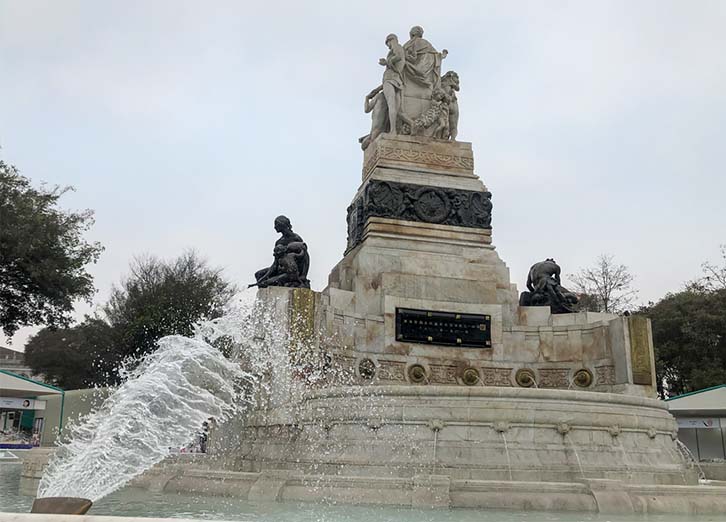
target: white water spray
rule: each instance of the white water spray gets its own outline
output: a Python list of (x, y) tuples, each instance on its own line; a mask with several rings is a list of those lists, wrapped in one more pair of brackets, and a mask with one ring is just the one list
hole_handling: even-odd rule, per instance
[[(167, 457), (172, 450), (186, 446), (192, 442), (206, 420), (212, 418), (221, 423), (249, 403), (250, 391), (257, 379), (253, 376), (259, 368), (253, 368), (251, 373), (243, 372), (238, 361), (229, 360), (209, 343), (223, 335), (232, 336), (235, 343), (255, 344), (242, 349), (257, 348), (251, 317), (255, 308), (251, 303), (255, 293), (246, 291), (238, 308), (221, 320), (199, 323), (195, 337), (169, 336), (161, 339), (157, 350), (145, 358), (99, 408), (70, 429), (70, 439), (59, 446), (39, 484), (38, 497), (66, 496), (85, 498), (95, 501), (114, 491)], [(239, 397), (242, 389), (246, 391), (247, 398)]]

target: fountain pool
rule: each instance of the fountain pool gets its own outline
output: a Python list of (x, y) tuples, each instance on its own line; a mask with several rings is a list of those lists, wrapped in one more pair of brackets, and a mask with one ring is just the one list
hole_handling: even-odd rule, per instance
[[(429, 510), (397, 507), (340, 505), (332, 503), (253, 502), (237, 499), (185, 494), (154, 493), (137, 488), (127, 487), (114, 492), (94, 504), (92, 514), (136, 517), (192, 518), (202, 520), (217, 520), (267, 522), (367, 522), (373, 520), (380, 522), (603, 522), (713, 522), (724, 519), (719, 515), (608, 515), (593, 513), (522, 512), (469, 509), (443, 509)], [(15, 463), (0, 463), (0, 522), (11, 520), (14, 513), (27, 513), (35, 498), (20, 494), (19, 484), (22, 465)]]

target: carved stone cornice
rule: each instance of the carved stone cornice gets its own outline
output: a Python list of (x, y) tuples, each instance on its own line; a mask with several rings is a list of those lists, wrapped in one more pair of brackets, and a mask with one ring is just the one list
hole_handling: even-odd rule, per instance
[(363, 172), (364, 177), (382, 160), (389, 160), (438, 167), (451, 168), (469, 171), (473, 171), (474, 167), (474, 162), (473, 157), (469, 157), (423, 150), (383, 145), (377, 145), (365, 162)]

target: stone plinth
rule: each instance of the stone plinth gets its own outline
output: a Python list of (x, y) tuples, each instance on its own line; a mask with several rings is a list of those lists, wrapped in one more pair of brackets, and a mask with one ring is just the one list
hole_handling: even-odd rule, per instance
[(492, 246), (491, 227), (491, 194), (473, 171), (474, 165), (471, 144), (407, 136), (382, 135), (365, 152), (362, 183), (348, 211), (349, 238), (346, 256), (332, 271), (321, 301), (324, 325), (338, 348), (371, 354), (392, 353), (410, 356), (421, 348), (409, 343), (397, 342), (395, 335), (395, 309), (399, 307), (492, 315), (493, 345), (501, 349), (503, 325), (512, 323), (518, 296), (510, 283), (509, 271)]
[[(429, 138), (400, 135), (393, 136), (383, 133), (364, 153), (362, 177), (364, 182), (369, 178), (406, 182), (422, 182), (426, 184), (455, 187), (476, 190), (481, 182), (474, 174), (474, 162), (471, 143), (451, 141), (442, 141)], [(445, 185), (441, 185), (440, 175), (450, 179)]]
[[(611, 314), (584, 313), (552, 315), (548, 307), (518, 307), (518, 292), (492, 242), (491, 213), (491, 193), (475, 174), (471, 144), (415, 137), (381, 135), (364, 153), (363, 180), (348, 210), (348, 246), (343, 259), (331, 271), (328, 287), (321, 294), (315, 320), (324, 333), (322, 348), (330, 353), (339, 368), (358, 376), (360, 363), (377, 368), (372, 384), (411, 383), (408, 373), (413, 365), (424, 366), (427, 384), (464, 385), (463, 373), (469, 371), (468, 384), (476, 386), (522, 386), (517, 372), (531, 372), (533, 386), (557, 389), (574, 388), (654, 397), (652, 341), (646, 319), (623, 319)], [(491, 346), (483, 349), (400, 342), (396, 336), (396, 310), (400, 308), (491, 316)]]
[[(441, 507), (448, 506), (616, 512), (689, 511), (691, 498), (698, 498), (715, 511), (726, 503), (717, 499), (717, 491), (698, 488), (696, 472), (686, 464), (675, 443), (676, 424), (664, 403), (655, 400), (652, 343), (648, 319), (585, 312), (553, 315), (548, 307), (519, 307), (517, 289), (492, 243), (491, 194), (475, 174), (470, 144), (383, 134), (366, 149), (362, 182), (348, 211), (348, 244), (343, 258), (332, 270), (327, 287), (320, 293), (300, 295), (289, 289), (267, 289), (258, 296), (281, 314), (280, 328), (289, 330), (290, 350), (286, 354), (294, 370), (280, 369), (285, 378), (273, 380), (273, 400), (240, 421), (233, 420), (209, 437), (213, 453), (224, 456), (236, 483), (251, 498), (299, 499)], [(480, 344), (421, 336), (405, 337), (397, 328), (401, 309), (424, 311), (407, 317), (484, 318), (476, 327), (488, 334)], [(300, 347), (318, 354), (319, 368), (298, 365)], [(169, 482), (167, 488), (178, 491), (194, 480), (183, 474)]]

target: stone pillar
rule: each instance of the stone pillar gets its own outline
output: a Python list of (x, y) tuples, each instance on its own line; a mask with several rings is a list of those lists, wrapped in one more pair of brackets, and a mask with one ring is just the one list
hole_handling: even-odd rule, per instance
[(649, 397), (654, 397), (656, 393), (656, 383), (654, 349), (653, 345), (651, 323), (649, 318), (639, 315), (617, 317), (608, 324), (611, 351), (615, 369), (615, 384), (621, 392)]
[(633, 315), (627, 317), (628, 329), (628, 337), (630, 348), (629, 352), (630, 356), (631, 376), (633, 384), (655, 387), (656, 381), (654, 351), (652, 336), (651, 322), (649, 318), (641, 315)]
[[(348, 243), (345, 257), (332, 271), (324, 294), (331, 304), (340, 303), (344, 308), (335, 311), (329, 322), (334, 337), (348, 340), (352, 328), (355, 332), (351, 348), (361, 352), (407, 353), (411, 346), (397, 340), (395, 334), (395, 309), (399, 307), (467, 314), (491, 315), (492, 349), (502, 349), (502, 324), (511, 324), (518, 296), (513, 292), (508, 269), (496, 252), (491, 239), (491, 193), (473, 171), (474, 161), (470, 143), (435, 140), (423, 137), (381, 135), (365, 150), (362, 182), (348, 210)], [(456, 352), (470, 357), (474, 353)], [(340, 326), (336, 326), (332, 319), (337, 319)]]
[(269, 380), (269, 392), (265, 394), (261, 406), (273, 420), (283, 424), (292, 424), (292, 408), (302, 392), (301, 386), (303, 375), (309, 365), (315, 363), (314, 359), (317, 355), (317, 333), (315, 327), (316, 293), (307, 288), (267, 287), (258, 291), (258, 304), (263, 310), (263, 318), (259, 320), (256, 334), (267, 352), (269, 376), (263, 377)]
[(299, 361), (316, 350), (315, 312), (316, 308), (316, 295), (314, 291), (304, 288), (292, 288), (290, 297), (288, 314), (289, 318), (290, 340), (290, 352), (292, 361)]

